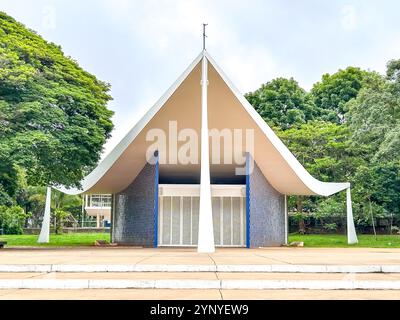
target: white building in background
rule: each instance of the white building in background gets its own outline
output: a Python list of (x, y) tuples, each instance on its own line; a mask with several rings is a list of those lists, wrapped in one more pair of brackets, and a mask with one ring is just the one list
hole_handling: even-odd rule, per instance
[(91, 217), (96, 217), (96, 228), (108, 227), (110, 226), (111, 216), (111, 194), (94, 194), (88, 195), (88, 194), (84, 196), (84, 209), (87, 215)]

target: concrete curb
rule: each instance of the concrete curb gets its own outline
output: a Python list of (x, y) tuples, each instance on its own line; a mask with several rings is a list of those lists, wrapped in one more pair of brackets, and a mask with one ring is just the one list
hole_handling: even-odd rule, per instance
[(294, 289), (321, 290), (400, 290), (400, 281), (364, 281), (342, 280), (243, 280), (92, 280), (84, 279), (80, 280), (76, 279), (67, 280), (45, 279), (13, 279), (9, 280), (0, 280), (0, 289), (253, 289), (260, 290), (267, 289), (271, 290)]
[(171, 264), (157, 265), (151, 265), (141, 264), (137, 265), (121, 264), (102, 265), (90, 264), (79, 264), (81, 265), (65, 264), (2, 264), (0, 267), (0, 272), (11, 272), (15, 273), (22, 272), (78, 272), (82, 273), (101, 272), (219, 272), (278, 273), (400, 273), (400, 265), (293, 265), (289, 264), (283, 265), (175, 265)]

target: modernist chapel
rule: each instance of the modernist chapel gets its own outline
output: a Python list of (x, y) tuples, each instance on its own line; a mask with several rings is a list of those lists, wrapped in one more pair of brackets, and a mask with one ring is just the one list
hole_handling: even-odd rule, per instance
[[(149, 247), (197, 247), (198, 252), (213, 252), (216, 247), (245, 247), (249, 248), (286, 245), (288, 240), (288, 224), (287, 195), (313, 195), (328, 196), (343, 191), (347, 192), (347, 227), (348, 243), (357, 243), (353, 218), (349, 183), (321, 182), (311, 176), (227, 77), (207, 51), (203, 50), (169, 89), (106, 157), (81, 183), (82, 189), (56, 188), (68, 194), (111, 194), (111, 242), (119, 244)], [(48, 242), (50, 217), (50, 188), (48, 188), (47, 200), (40, 241)], [(219, 140), (212, 136), (213, 131)]]

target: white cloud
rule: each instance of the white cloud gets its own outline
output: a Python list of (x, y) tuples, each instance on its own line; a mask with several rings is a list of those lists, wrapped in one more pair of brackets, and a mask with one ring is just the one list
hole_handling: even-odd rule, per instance
[(341, 25), (344, 30), (355, 30), (357, 27), (358, 21), (356, 13), (356, 10), (354, 5), (346, 5), (342, 7), (341, 14), (342, 14)]
[[(115, 127), (112, 133), (112, 137), (108, 140), (104, 147), (104, 150), (101, 157), (103, 159), (107, 154), (111, 152), (114, 147), (121, 141), (134, 126), (147, 112), (153, 105), (159, 97), (155, 97), (154, 92), (142, 92), (143, 99), (139, 102), (136, 108), (128, 110), (124, 110), (123, 114), (114, 114), (113, 121)], [(110, 108), (113, 109), (114, 103), (112, 101), (109, 105)]]
[[(208, 23), (207, 49), (241, 92), (245, 93), (256, 89), (262, 84), (276, 77), (294, 77), (306, 90), (326, 72), (334, 72), (339, 68), (355, 65), (384, 72), (387, 60), (400, 57), (400, 47), (397, 40), (400, 32), (396, 14), (400, 8), (399, 1), (387, 1), (383, 4), (372, 0), (336, 2), (315, 6), (315, 1), (304, 1), (300, 4), (289, 5), (284, 2), (257, 0), (249, 2), (237, 0), (148, 0), (144, 1), (124, 0), (75, 0), (67, 1), (45, 0), (30, 1), (26, 0), (0, 0), (0, 8), (38, 32), (46, 38), (59, 44), (72, 56), (78, 59), (82, 65), (89, 64), (91, 72), (111, 82), (115, 99), (112, 106), (116, 113), (113, 119), (116, 126), (111, 140), (107, 145), (107, 150), (117, 143), (169, 86), (199, 52), (202, 46), (202, 23)], [(54, 6), (57, 10), (54, 15), (48, 6)], [(89, 46), (85, 39), (88, 35), (92, 36)], [(352, 30), (357, 30), (357, 38), (353, 35)], [(105, 52), (100, 58), (98, 50)], [(89, 57), (90, 63), (83, 59)], [(87, 29), (91, 32), (81, 32)]]
[(179, 45), (183, 49), (201, 37), (201, 25), (211, 14), (205, 10), (202, 2), (189, 0), (183, 1), (150, 0), (139, 2), (132, 2), (125, 0), (117, 0), (116, 2), (107, 0), (103, 0), (101, 3), (105, 11), (109, 13), (115, 23), (119, 23), (129, 30), (135, 40), (143, 43), (153, 54), (161, 56), (165, 51), (170, 50)]
[[(389, 60), (396, 59), (400, 59), (400, 42), (396, 41), (388, 41), (388, 45), (377, 50), (373, 58), (375, 58), (364, 62), (365, 67), (379, 72), (382, 74), (386, 74), (386, 65)], [(392, 39), (399, 39), (400, 33), (393, 35)]]
[[(202, 38), (202, 23), (208, 23), (207, 32), (207, 48), (212, 56), (215, 48), (215, 58), (239, 89), (243, 93), (254, 90), (266, 81), (278, 75), (278, 69), (267, 49), (260, 45), (248, 47), (242, 45), (242, 39), (238, 37), (236, 29), (226, 21), (225, 12), (214, 8), (214, 2), (185, 0), (172, 2), (149, 0), (135, 5), (124, 0), (118, 0), (118, 4), (105, 0), (102, 2), (104, 10), (110, 12), (115, 22), (131, 31), (132, 40), (141, 42), (144, 50), (148, 51), (150, 61), (161, 60), (155, 62), (164, 65), (168, 62), (174, 66), (168, 65), (157, 70), (157, 74), (152, 73), (144, 82), (140, 94), (143, 103), (134, 106), (134, 111), (125, 112), (121, 115), (115, 115), (114, 121), (116, 125), (112, 138), (108, 141), (103, 156), (108, 153), (172, 83), (175, 79), (169, 75), (165, 75), (166, 71), (176, 76), (182, 72), (187, 65), (182, 65), (182, 58), (191, 60), (201, 50)], [(180, 52), (179, 56), (171, 56), (171, 52)], [(192, 49), (198, 47), (198, 52)]]
[(266, 82), (280, 75), (278, 68), (268, 51), (264, 48), (253, 48), (249, 50), (243, 48), (243, 49), (232, 50), (234, 52), (227, 52), (225, 57), (221, 59), (220, 63), (223, 68), (237, 87), (243, 93), (249, 92), (259, 88), (261, 84)]

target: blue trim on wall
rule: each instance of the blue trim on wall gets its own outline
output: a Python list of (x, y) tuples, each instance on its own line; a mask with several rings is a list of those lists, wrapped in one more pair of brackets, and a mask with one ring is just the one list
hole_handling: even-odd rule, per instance
[(246, 155), (246, 247), (250, 249), (250, 174), (249, 170), (250, 162), (250, 156), (248, 152)]
[(155, 182), (154, 180), (155, 185), (155, 189), (154, 196), (155, 194), (154, 205), (154, 241), (153, 246), (156, 248), (158, 245), (158, 210), (159, 204), (158, 206), (159, 190), (159, 185), (158, 187), (159, 181), (159, 161), (158, 152), (155, 153), (156, 158), (155, 169)]

